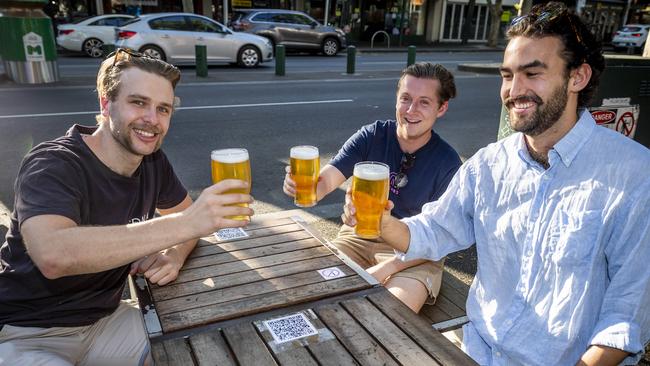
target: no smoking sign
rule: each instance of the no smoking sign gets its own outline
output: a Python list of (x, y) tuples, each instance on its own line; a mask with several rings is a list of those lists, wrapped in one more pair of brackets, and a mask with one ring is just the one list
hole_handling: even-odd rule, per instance
[(329, 267), (331, 268), (321, 269), (316, 271), (326, 280), (337, 279), (335, 278), (345, 277), (345, 273), (342, 271), (337, 267)]

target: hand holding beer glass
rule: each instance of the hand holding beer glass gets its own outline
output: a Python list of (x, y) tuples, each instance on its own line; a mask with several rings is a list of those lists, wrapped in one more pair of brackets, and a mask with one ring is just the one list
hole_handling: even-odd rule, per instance
[(378, 238), (381, 234), (381, 220), (388, 201), (389, 189), (389, 168), (385, 163), (368, 161), (355, 164), (352, 183), (351, 192), (352, 202), (355, 208), (356, 214), (356, 219), (355, 234), (360, 237), (368, 239)]
[(320, 168), (320, 164), (319, 151), (317, 147), (304, 145), (302, 146), (295, 146), (290, 149), (290, 175), (295, 184), (295, 189), (294, 204), (299, 207), (311, 207), (317, 204), (318, 200), (317, 195), (317, 187)]
[[(251, 184), (251, 171), (248, 150), (241, 148), (235, 149), (223, 149), (211, 151), (212, 184), (215, 184), (223, 180), (230, 179), (236, 179), (248, 182), (247, 189), (235, 189), (223, 193), (237, 193), (250, 194)], [(231, 216), (225, 218), (236, 220), (247, 220), (249, 216)], [(248, 207), (248, 203), (238, 203), (237, 206)]]

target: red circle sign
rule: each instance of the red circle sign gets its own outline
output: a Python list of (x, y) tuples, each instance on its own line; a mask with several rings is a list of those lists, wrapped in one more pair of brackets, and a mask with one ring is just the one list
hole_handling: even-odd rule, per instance
[(632, 113), (633, 112), (624, 112), (618, 120), (616, 124), (616, 130), (622, 133), (626, 136), (630, 136), (632, 132), (634, 125), (634, 117)]

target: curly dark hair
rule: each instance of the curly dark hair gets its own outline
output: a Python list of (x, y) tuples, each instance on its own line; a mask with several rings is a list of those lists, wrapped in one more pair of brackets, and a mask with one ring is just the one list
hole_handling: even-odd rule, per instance
[(397, 85), (398, 92), (401, 85), (402, 80), (408, 75), (418, 78), (437, 80), (440, 82), (440, 88), (437, 92), (441, 104), (456, 96), (456, 88), (453, 75), (443, 66), (439, 64), (435, 64), (428, 62), (418, 62), (406, 67), (402, 72)]
[(506, 34), (509, 40), (519, 36), (531, 38), (540, 38), (552, 36), (557, 37), (561, 40), (564, 46), (561, 56), (565, 61), (567, 66), (565, 74), (567, 78), (571, 71), (584, 63), (589, 64), (592, 70), (592, 75), (587, 86), (579, 94), (578, 107), (587, 107), (599, 86), (601, 74), (605, 67), (605, 62), (602, 52), (602, 46), (587, 27), (576, 14), (572, 13), (562, 2), (551, 2), (544, 4), (539, 4), (533, 7), (529, 14), (514, 18)]

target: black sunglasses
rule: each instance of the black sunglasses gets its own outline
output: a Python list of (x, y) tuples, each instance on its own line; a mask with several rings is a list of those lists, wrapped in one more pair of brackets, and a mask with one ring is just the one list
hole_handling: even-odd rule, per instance
[(400, 169), (398, 173), (392, 183), (392, 189), (399, 189), (404, 187), (408, 184), (408, 180), (407, 171), (413, 167), (415, 162), (415, 158), (416, 158), (415, 154), (404, 153), (401, 160)]
[(511, 22), (511, 26), (513, 26), (528, 18), (532, 20), (532, 24), (542, 26), (550, 24), (550, 23), (559, 19), (563, 16), (566, 16), (572, 30), (579, 44), (584, 48), (586, 48), (582, 38), (579, 33), (572, 20), (568, 9), (565, 5), (558, 3), (556, 4), (548, 5), (543, 8), (544, 10), (540, 12), (542, 8), (535, 10), (528, 14), (516, 17)]
[(118, 48), (118, 49), (110, 53), (107, 57), (108, 58), (115, 56), (112, 63), (111, 68), (115, 66), (120, 57), (121, 54), (127, 54), (132, 57), (151, 57), (149, 56), (141, 53), (127, 48)]

